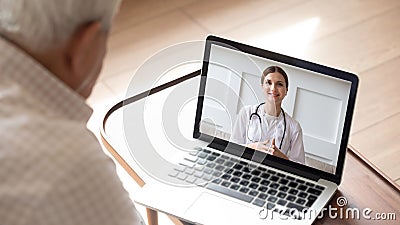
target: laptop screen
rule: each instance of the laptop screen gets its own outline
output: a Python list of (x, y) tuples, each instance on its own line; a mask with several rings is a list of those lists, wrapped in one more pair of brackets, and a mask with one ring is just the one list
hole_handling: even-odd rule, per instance
[(282, 159), (289, 161), (286, 164), (301, 168), (307, 167), (321, 172), (334, 180), (340, 180), (354, 106), (355, 96), (358, 83), (357, 77), (353, 74), (313, 63), (212, 36), (208, 36), (206, 45), (202, 73), (194, 136), (199, 138), (204, 137), (212, 142), (221, 144), (227, 150), (226, 146), (231, 143), (244, 149), (253, 150), (257, 153), (264, 153), (269, 160), (282, 162)]

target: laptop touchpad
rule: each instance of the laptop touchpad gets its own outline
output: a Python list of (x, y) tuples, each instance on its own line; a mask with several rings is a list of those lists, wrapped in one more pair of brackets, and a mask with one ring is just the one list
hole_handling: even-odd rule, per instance
[(203, 224), (247, 224), (249, 221), (249, 216), (254, 217), (254, 219), (258, 219), (258, 211), (248, 206), (221, 197), (206, 192), (202, 193), (192, 206), (186, 211), (185, 216), (186, 218), (190, 218), (194, 222), (199, 222)]

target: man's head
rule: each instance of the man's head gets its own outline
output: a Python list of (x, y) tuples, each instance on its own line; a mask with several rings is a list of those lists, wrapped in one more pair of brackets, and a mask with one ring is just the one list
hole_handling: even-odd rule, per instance
[(100, 72), (106, 49), (106, 44), (110, 27), (116, 10), (119, 6), (120, 0), (9, 0), (0, 0), (0, 35), (12, 42), (28, 53), (67, 85), (84, 97), (88, 97)]

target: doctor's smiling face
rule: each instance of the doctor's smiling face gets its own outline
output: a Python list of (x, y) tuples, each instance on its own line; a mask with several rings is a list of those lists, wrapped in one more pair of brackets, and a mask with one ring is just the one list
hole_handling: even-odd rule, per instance
[(270, 101), (276, 104), (276, 105), (280, 106), (282, 101), (285, 97), (287, 93), (287, 83), (284, 76), (279, 72), (277, 72), (267, 73), (262, 84), (262, 89), (267, 101)]

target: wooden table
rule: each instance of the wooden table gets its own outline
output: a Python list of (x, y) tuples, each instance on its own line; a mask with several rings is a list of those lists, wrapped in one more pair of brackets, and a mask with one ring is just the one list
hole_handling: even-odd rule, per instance
[(337, 192), (329, 204), (333, 207), (340, 208), (337, 204), (337, 198), (342, 196), (346, 198), (348, 202), (348, 204), (342, 208), (344, 212), (349, 208), (356, 208), (361, 211), (369, 207), (372, 211), (370, 217), (374, 217), (375, 213), (396, 213), (396, 220), (376, 220), (364, 218), (360, 214), (360, 219), (331, 219), (327, 214), (321, 219), (317, 220), (314, 224), (400, 224), (400, 187), (393, 181), (384, 174), (370, 162), (351, 146), (349, 146), (346, 158), (342, 181)]

